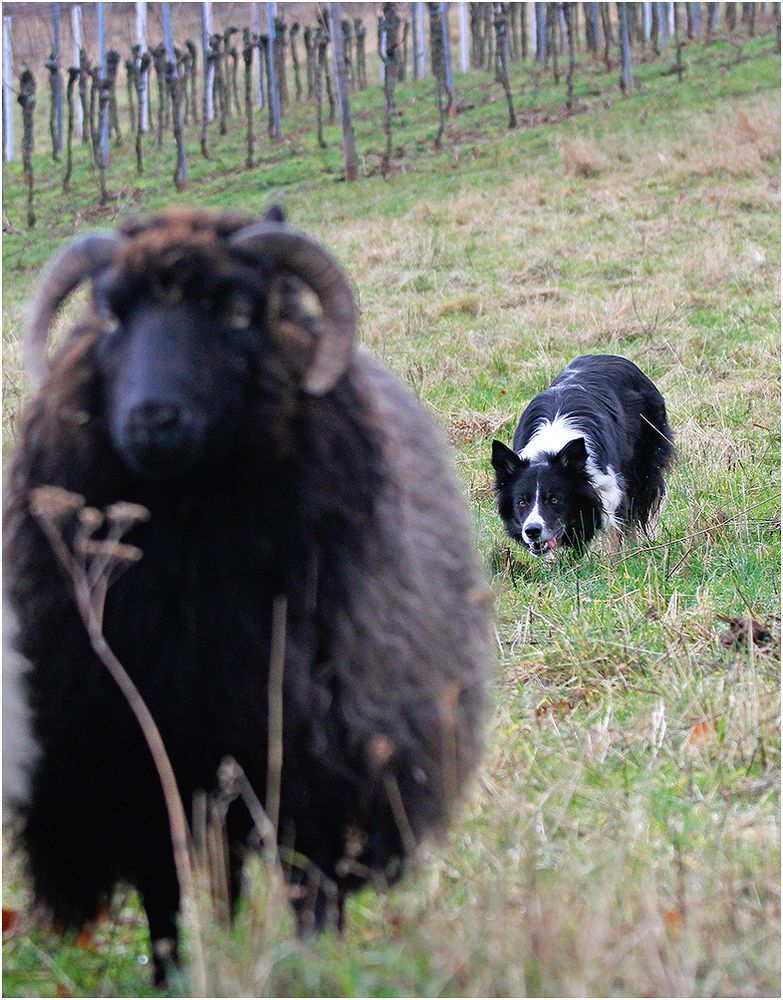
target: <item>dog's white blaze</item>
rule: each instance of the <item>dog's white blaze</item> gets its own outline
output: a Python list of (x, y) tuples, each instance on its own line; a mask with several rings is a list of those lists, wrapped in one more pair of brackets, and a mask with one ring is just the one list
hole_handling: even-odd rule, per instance
[(552, 420), (543, 420), (518, 456), (523, 459), (533, 460), (544, 455), (557, 454), (570, 441), (583, 437), (588, 455), (586, 466), (586, 471), (591, 484), (600, 497), (605, 519), (610, 527), (619, 528), (620, 524), (616, 512), (623, 498), (623, 491), (620, 478), (610, 465), (603, 472), (595, 461), (589, 438), (573, 419), (558, 412)]
[(539, 503), (540, 491), (537, 483), (535, 499), (533, 507), (523, 524), (523, 534), (526, 534), (528, 527), (539, 527), (543, 529), (544, 522), (540, 512)]

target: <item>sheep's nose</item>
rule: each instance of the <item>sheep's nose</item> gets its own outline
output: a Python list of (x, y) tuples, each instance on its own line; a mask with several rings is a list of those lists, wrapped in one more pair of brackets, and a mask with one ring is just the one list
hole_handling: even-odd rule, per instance
[(190, 466), (197, 457), (199, 444), (198, 427), (187, 407), (164, 400), (149, 400), (131, 407), (127, 413), (118, 436), (118, 448), (131, 468), (143, 474), (152, 476), (171, 475)]
[(129, 416), (130, 427), (135, 430), (141, 430), (152, 433), (169, 431), (179, 423), (181, 410), (179, 406), (170, 403), (148, 402), (137, 406), (132, 409)]
[(539, 539), (542, 533), (542, 527), (539, 525), (532, 525), (525, 527), (524, 532), (526, 536), (530, 539), (535, 541), (535, 540)]

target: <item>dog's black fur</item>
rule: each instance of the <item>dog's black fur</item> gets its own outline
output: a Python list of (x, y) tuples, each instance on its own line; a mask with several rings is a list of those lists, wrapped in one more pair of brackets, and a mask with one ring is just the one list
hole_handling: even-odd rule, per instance
[(612, 524), (622, 532), (635, 525), (645, 531), (665, 496), (664, 473), (673, 459), (672, 433), (668, 423), (664, 399), (653, 383), (631, 362), (621, 357), (589, 355), (575, 359), (524, 411), (514, 434), (513, 449), (493, 440), (492, 460), (499, 513), (511, 538), (527, 546), (534, 555), (543, 555), (562, 545), (583, 549), (602, 528)]

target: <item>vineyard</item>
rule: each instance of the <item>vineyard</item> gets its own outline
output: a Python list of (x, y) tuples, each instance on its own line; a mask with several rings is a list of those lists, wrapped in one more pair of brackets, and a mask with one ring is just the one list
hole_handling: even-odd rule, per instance
[[(683, 80), (693, 42), (728, 43), (738, 61), (749, 38), (774, 31), (779, 49), (780, 5), (738, 4), (520, 4), (384, 4), (379, 15), (344, 17), (341, 5), (260, 5), (160, 4), (159, 19), (148, 19), (147, 3), (136, 4), (135, 41), (122, 4), (96, 4), (82, 10), (82, 5), (51, 4), (51, 24), (42, 23), (29, 4), (6, 4), (4, 18), (4, 156), (9, 184), (16, 178), (16, 115), (22, 117), (21, 166), (27, 201), (21, 217), (9, 213), (8, 224), (36, 224), (36, 192), (59, 182), (64, 194), (86, 194), (83, 175), (88, 173), (97, 205), (134, 201), (125, 176), (131, 170), (143, 191), (145, 175), (159, 170), (165, 153), (175, 193), (193, 189), (239, 154), (244, 169), (272, 186), (308, 180), (296, 164), (315, 144), (322, 167), (350, 182), (379, 171), (384, 176), (411, 168), (411, 154), (451, 147), (506, 120), (511, 129), (587, 111), (617, 90), (630, 96), (648, 67)], [(24, 59), (14, 58), (13, 25), (15, 15), (25, 29)], [(53, 46), (44, 60), (39, 36), (48, 31)], [(413, 102), (421, 128), (414, 138), (409, 127)], [(452, 42), (454, 16), (458, 12), (458, 43)], [(280, 173), (259, 178), (274, 163)], [(66, 68), (65, 50), (71, 50), (74, 62)], [(261, 7), (265, 7), (266, 31), (261, 31)], [(430, 77), (428, 86), (408, 86)], [(64, 39), (66, 20), (71, 44)]]
[[(489, 748), (477, 782), (447, 838), (427, 848), (414, 872), (387, 894), (367, 889), (349, 903), (345, 933), (299, 944), (280, 881), (259, 863), (247, 872), (252, 890), (232, 930), (213, 917), (204, 877), (200, 900), (209, 996), (770, 996), (780, 995), (779, 457), (780, 72), (778, 4), (279, 4), (4, 4), (13, 46), (13, 149), (4, 138), (3, 439), (12, 444), (28, 387), (19, 354), (23, 309), (44, 263), (67, 237), (173, 203), (261, 213), (275, 198), (284, 202), (292, 224), (322, 240), (342, 262), (357, 287), (363, 343), (412, 387), (447, 435), (496, 599), (498, 667)], [(521, 409), (573, 356), (593, 352), (622, 354), (639, 364), (664, 393), (679, 453), (656, 537), (612, 556), (596, 548), (582, 560), (544, 564), (509, 546), (495, 508), (489, 459), (492, 438), (509, 441)], [(23, 861), (10, 848), (4, 852), (4, 996), (153, 996), (144, 914), (134, 893), (117, 893), (109, 920), (65, 937), (44, 926), (32, 906)], [(50, 69), (53, 5), (61, 16), (62, 147), (57, 149), (57, 89)], [(139, 131), (143, 48), (135, 52), (139, 6), (147, 8), (146, 130)], [(84, 60), (68, 96), (75, 8), (81, 7)], [(106, 49), (120, 56), (111, 86), (102, 73), (97, 6), (103, 6)], [(209, 7), (212, 75), (204, 76), (202, 10)], [(36, 101), (21, 107), (23, 72), (34, 78)], [(310, 68), (303, 35), (320, 40)]]

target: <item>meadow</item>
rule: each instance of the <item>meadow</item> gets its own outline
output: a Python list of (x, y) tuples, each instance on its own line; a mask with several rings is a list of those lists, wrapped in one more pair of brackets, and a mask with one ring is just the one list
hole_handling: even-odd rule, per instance
[[(563, 114), (563, 88), (518, 68), (512, 81), (521, 126), (509, 132), (501, 87), (476, 72), (456, 79), (461, 112), (449, 121), (442, 151), (431, 148), (436, 122), (431, 81), (399, 85), (393, 174), (380, 176), (382, 101), (379, 87), (353, 97), (361, 178), (344, 184), (336, 124), (326, 128), (327, 150), (316, 145), (312, 107), (292, 108), (279, 145), (260, 138), (257, 167), (245, 172), (243, 130), (236, 119), (205, 162), (189, 135), (190, 188), (180, 196), (172, 190), (173, 144), (147, 148), (145, 174), (136, 177), (130, 142), (112, 155), (109, 205), (97, 205), (97, 184), (79, 147), (71, 193), (66, 198), (45, 147), (46, 104), (40, 100), (36, 169), (38, 227), (28, 232), (20, 163), (4, 171), (3, 435), (8, 449), (26, 386), (18, 355), (22, 308), (46, 259), (63, 239), (137, 211), (189, 203), (261, 213), (272, 199), (281, 197), (292, 222), (330, 246), (354, 279), (362, 309), (361, 340), (412, 386), (449, 440), (496, 600), (497, 667), (488, 753), (459, 818), (444, 841), (427, 847), (413, 873), (386, 895), (367, 890), (350, 902), (346, 935), (297, 944), (278, 880), (258, 864), (248, 873), (254, 887), (233, 932), (206, 919), (205, 944), (213, 996), (779, 996), (780, 836), (779, 537), (780, 61), (769, 35), (737, 45), (723, 41), (689, 46), (683, 83), (660, 61), (638, 65), (636, 93), (623, 98), (613, 75), (580, 60), (576, 91), (580, 113)], [(508, 543), (495, 510), (489, 456), (493, 436), (508, 442), (524, 404), (581, 353), (617, 353), (632, 359), (655, 381), (665, 396), (679, 454), (655, 537), (627, 542), (617, 555), (595, 548), (582, 560), (535, 561)], [(7, 848), (3, 864), (9, 928), (4, 945), (5, 996), (152, 996), (145, 923), (133, 894), (117, 895), (111, 918), (89, 935), (60, 937), (38, 925), (31, 910), (21, 861)], [(742, 629), (749, 617), (765, 627), (753, 642)]]

